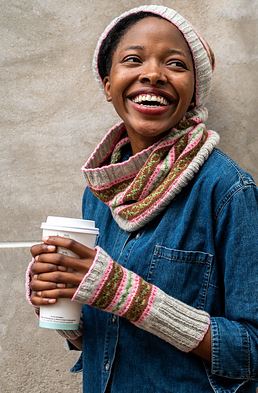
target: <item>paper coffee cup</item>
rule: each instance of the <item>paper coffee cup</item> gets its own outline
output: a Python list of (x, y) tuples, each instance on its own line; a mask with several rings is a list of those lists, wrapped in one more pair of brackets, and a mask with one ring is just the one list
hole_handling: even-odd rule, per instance
[[(43, 237), (50, 236), (59, 236), (73, 239), (89, 247), (94, 248), (99, 230), (95, 226), (95, 221), (53, 216), (48, 216), (46, 222), (42, 223), (41, 227), (43, 230)], [(79, 328), (80, 317), (82, 305), (65, 298), (63, 299), (58, 299), (56, 303), (40, 307), (40, 311), (39, 326), (43, 328), (67, 330), (75, 330)], [(64, 248), (58, 247), (58, 252), (68, 256), (75, 256), (75, 254), (69, 250)]]

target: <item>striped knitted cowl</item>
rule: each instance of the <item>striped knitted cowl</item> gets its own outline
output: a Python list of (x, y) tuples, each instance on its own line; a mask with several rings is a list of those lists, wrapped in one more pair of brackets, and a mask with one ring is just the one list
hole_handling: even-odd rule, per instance
[(88, 184), (94, 195), (108, 205), (117, 224), (124, 230), (131, 232), (139, 229), (144, 226), (165, 209), (172, 202), (175, 197), (189, 182), (199, 170), (219, 141), (219, 136), (216, 132), (206, 129), (205, 122), (208, 116), (207, 108), (199, 107), (187, 113), (176, 128), (172, 128), (163, 138), (149, 147), (130, 157), (122, 162), (121, 148), (130, 142), (123, 122), (114, 126), (106, 135), (82, 168)]

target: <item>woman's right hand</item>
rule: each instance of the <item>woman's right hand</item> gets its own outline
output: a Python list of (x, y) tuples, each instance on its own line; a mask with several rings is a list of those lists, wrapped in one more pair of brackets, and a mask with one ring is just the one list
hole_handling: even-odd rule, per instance
[(40, 292), (44, 290), (56, 289), (57, 287), (64, 288), (65, 284), (60, 283), (58, 284), (51, 282), (37, 280), (38, 274), (51, 272), (59, 270), (62, 271), (66, 271), (65, 267), (52, 264), (48, 263), (49, 264), (37, 262), (37, 256), (44, 254), (53, 253), (57, 252), (57, 247), (53, 245), (48, 245), (44, 243), (40, 243), (42, 244), (37, 244), (32, 246), (30, 251), (34, 259), (34, 263), (32, 264), (31, 271), (31, 278), (30, 287), (32, 292), (30, 299), (32, 304), (37, 307), (44, 305), (56, 303), (56, 299), (44, 298), (37, 295), (37, 292)]

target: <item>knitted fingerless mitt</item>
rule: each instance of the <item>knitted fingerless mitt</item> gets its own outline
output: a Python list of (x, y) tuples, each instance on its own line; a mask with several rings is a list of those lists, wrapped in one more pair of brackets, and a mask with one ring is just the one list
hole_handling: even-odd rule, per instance
[(166, 294), (161, 290), (155, 286), (145, 281), (135, 273), (126, 269), (112, 260), (110, 256), (104, 252), (101, 248), (97, 247), (97, 253), (93, 263), (89, 271), (85, 276), (74, 296), (72, 300), (90, 305), (125, 318), (140, 328), (152, 333), (171, 344), (183, 352), (188, 352), (197, 347), (204, 337), (209, 327), (210, 321), (209, 315), (204, 311), (196, 309)]

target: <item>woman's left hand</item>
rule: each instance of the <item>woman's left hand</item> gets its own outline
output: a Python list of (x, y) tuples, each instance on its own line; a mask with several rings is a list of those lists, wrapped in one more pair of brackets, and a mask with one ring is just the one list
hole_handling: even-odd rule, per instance
[[(37, 297), (53, 299), (62, 298), (72, 298), (85, 275), (89, 270), (92, 264), (96, 254), (96, 250), (90, 248), (74, 240), (57, 236), (53, 236), (43, 239), (43, 242), (48, 245), (53, 245), (57, 247), (61, 247), (71, 251), (77, 255), (73, 257), (58, 253), (41, 253), (35, 257), (35, 262), (33, 265), (32, 270), (33, 278), (31, 283), (31, 287)], [(44, 289), (45, 286), (48, 287), (50, 283), (56, 283), (56, 289)], [(56, 265), (57, 270), (53, 271), (53, 265)], [(47, 266), (52, 268), (48, 271)]]

